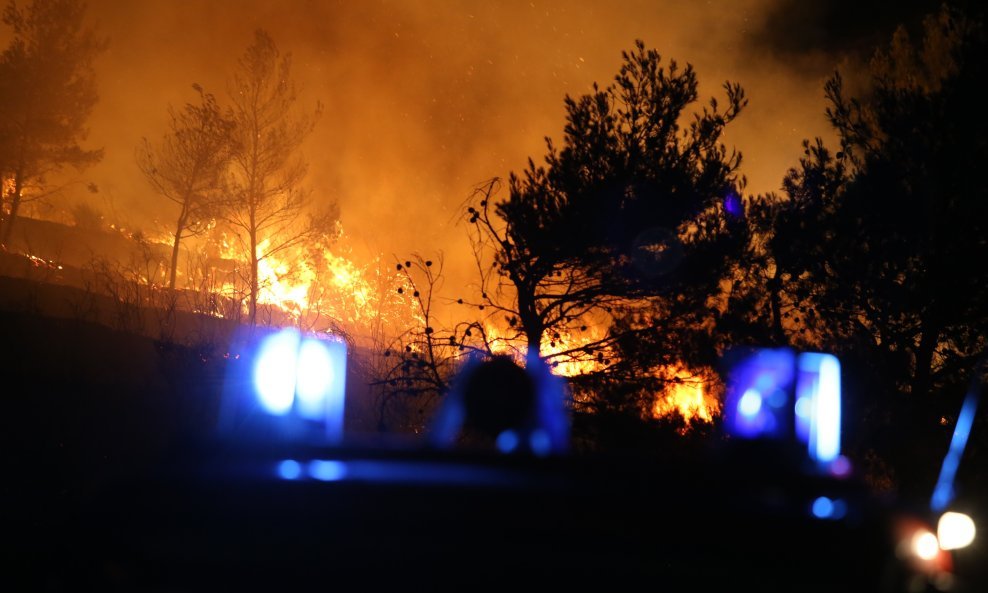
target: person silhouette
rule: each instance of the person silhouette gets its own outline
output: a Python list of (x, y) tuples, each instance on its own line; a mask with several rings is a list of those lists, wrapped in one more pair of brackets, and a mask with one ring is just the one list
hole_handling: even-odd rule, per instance
[(486, 358), (472, 357), (454, 379), (451, 389), (439, 411), (429, 433), (429, 442), (436, 447), (450, 448), (458, 444), (468, 448), (495, 449), (503, 453), (527, 453), (541, 455), (565, 452), (568, 448), (568, 419), (565, 411), (563, 382), (553, 375), (538, 357), (530, 357), (526, 367), (521, 367), (509, 356), (495, 355)]

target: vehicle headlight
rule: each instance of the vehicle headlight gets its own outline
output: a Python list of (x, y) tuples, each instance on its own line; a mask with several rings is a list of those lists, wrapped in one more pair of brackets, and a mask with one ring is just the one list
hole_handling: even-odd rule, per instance
[(935, 559), (939, 553), (940, 548), (937, 536), (924, 528), (915, 532), (910, 542), (910, 551), (918, 558), (925, 561), (931, 561)]
[(966, 514), (958, 512), (945, 512), (940, 517), (937, 527), (937, 536), (939, 547), (945, 550), (959, 549), (969, 546), (974, 540), (976, 533), (976, 528), (973, 519)]

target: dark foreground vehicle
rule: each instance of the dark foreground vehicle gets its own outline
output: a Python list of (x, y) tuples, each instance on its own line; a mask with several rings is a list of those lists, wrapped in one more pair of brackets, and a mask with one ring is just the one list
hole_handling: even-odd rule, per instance
[[(301, 394), (258, 390), (257, 405), (227, 407), (220, 419), (230, 427), (217, 438), (187, 446), (162, 465), (109, 480), (52, 508), (14, 517), (9, 533), (16, 542), (5, 571), (13, 590), (190, 591), (488, 590), (825, 591), (872, 591), (975, 590), (952, 570), (952, 553), (942, 549), (923, 515), (887, 507), (869, 495), (842, 458), (829, 449), (825, 425), (814, 420), (806, 441), (797, 438), (800, 413), (791, 406), (809, 392), (806, 404), (826, 415), (828, 400), (817, 391), (786, 391), (786, 359), (772, 355), (740, 374), (724, 420), (739, 435), (704, 459), (570, 456), (557, 448), (552, 419), (539, 413), (521, 418), (504, 409), (491, 451), (447, 448), (446, 429), (469, 428), (477, 410), (492, 411), (468, 392), (453, 392), (438, 424), (439, 438), (403, 447), (365, 446), (339, 440), (333, 420), (313, 421)], [(803, 367), (801, 378), (827, 386), (826, 367)], [(533, 405), (546, 411), (544, 386), (536, 376)], [(237, 396), (252, 391), (235, 382)]]
[(928, 562), (904, 547), (924, 528), (879, 506), (852, 480), (812, 477), (784, 470), (784, 460), (769, 461), (757, 451), (740, 452), (686, 467), (641, 459), (582, 459), (396, 451), (284, 450), (275, 455), (251, 449), (203, 452), (157, 475), (128, 479), (62, 518), (53, 533), (42, 528), (25, 546), (31, 589), (169, 591), (261, 590), (284, 591), (486, 589), (490, 587), (611, 590), (920, 591), (950, 569), (942, 552)]

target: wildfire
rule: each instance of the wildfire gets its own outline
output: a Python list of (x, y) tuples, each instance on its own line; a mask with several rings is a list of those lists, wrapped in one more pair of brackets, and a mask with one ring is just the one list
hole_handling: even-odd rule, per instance
[[(667, 386), (663, 391), (655, 395), (650, 411), (653, 417), (660, 418), (678, 414), (688, 426), (696, 422), (711, 423), (721, 410), (721, 404), (717, 396), (720, 383), (716, 374), (711, 369), (693, 370), (683, 365), (662, 366), (655, 372), (655, 376), (664, 380)], [(544, 336), (540, 350), (542, 355), (550, 364), (554, 374), (565, 377), (573, 377), (603, 370), (610, 353), (608, 348), (601, 348), (592, 356), (583, 349), (587, 346), (598, 343), (605, 337), (604, 330), (598, 326), (591, 326), (582, 332), (564, 331)], [(508, 354), (521, 362), (524, 350), (518, 340), (511, 340), (497, 326), (487, 323), (484, 328), (492, 351), (499, 354)]]
[[(301, 245), (262, 257), (258, 263), (258, 303), (275, 308), (287, 316), (289, 322), (308, 327), (329, 323), (342, 328), (356, 338), (369, 338), (384, 328), (390, 329), (410, 326), (420, 321), (418, 312), (409, 298), (394, 290), (398, 283), (397, 275), (378, 256), (362, 266), (351, 258), (346, 235), (341, 231), (337, 238)], [(222, 235), (219, 241), (220, 259), (233, 262), (240, 273), (230, 274), (219, 291), (226, 296), (243, 299), (246, 293), (245, 259), (236, 242)], [(258, 253), (264, 254), (270, 244), (267, 239), (258, 244)], [(243, 300), (244, 309), (248, 304)]]
[(4, 198), (10, 195), (12, 195), (15, 189), (15, 181), (13, 177), (3, 176), (5, 177), (0, 178), (0, 195)]
[(608, 349), (602, 349), (603, 359), (596, 358), (581, 348), (597, 342), (604, 337), (604, 331), (598, 327), (590, 327), (579, 333), (572, 331), (561, 331), (552, 335), (543, 336), (541, 350), (552, 364), (553, 372), (560, 376), (571, 377), (602, 370), (606, 365), (604, 361), (608, 356)]
[[(290, 313), (297, 314), (309, 308), (309, 294), (312, 286), (316, 281), (316, 275), (308, 257), (292, 260), (267, 255), (258, 262), (258, 303), (274, 305)], [(268, 249), (270, 241), (266, 238), (257, 247), (258, 253), (263, 253)]]
[(697, 422), (710, 423), (721, 410), (720, 400), (712, 394), (719, 383), (715, 374), (709, 370), (694, 371), (682, 366), (677, 365), (663, 368), (659, 373), (667, 382), (667, 388), (655, 398), (652, 408), (652, 415), (657, 418), (679, 413), (688, 425)]
[(50, 259), (47, 259), (26, 253), (26, 257), (35, 268), (45, 268), (50, 269), (63, 270), (63, 266), (55, 261)]

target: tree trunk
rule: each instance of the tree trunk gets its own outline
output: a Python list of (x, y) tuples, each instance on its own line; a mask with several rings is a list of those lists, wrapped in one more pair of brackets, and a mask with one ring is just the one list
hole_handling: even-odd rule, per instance
[(526, 328), (526, 338), (528, 342), (528, 356), (541, 356), (541, 344), (543, 332), (541, 328)]
[(535, 306), (535, 295), (523, 284), (515, 282), (518, 298), (519, 320), (525, 333), (527, 344), (528, 356), (541, 356), (541, 343), (545, 328), (544, 329)]
[(171, 265), (169, 281), (169, 287), (172, 291), (175, 289), (177, 269), (179, 254), (179, 248), (181, 236), (182, 224), (180, 224), (177, 229), (174, 235), (173, 242), (171, 260)]
[(936, 346), (939, 341), (940, 330), (929, 327), (935, 324), (926, 322), (924, 326), (924, 330), (915, 357), (915, 366), (912, 385), (912, 393), (914, 397), (924, 398), (929, 394), (931, 378), (932, 362)]
[(777, 263), (773, 277), (769, 279), (767, 285), (769, 292), (772, 320), (771, 318), (771, 329), (772, 337), (777, 345), (781, 345), (786, 344), (787, 340), (782, 321), (781, 280)]
[(258, 292), (258, 269), (257, 242), (256, 231), (250, 231), (250, 262), (251, 266), (249, 280), (249, 302), (248, 323), (252, 328), (256, 325), (257, 304)]
[(21, 195), (22, 189), (19, 175), (15, 181), (15, 187), (12, 195), (11, 208), (10, 212), (3, 227), (2, 237), (0, 237), (0, 243), (9, 245), (12, 234), (13, 227), (17, 217), (19, 208), (21, 201)]

